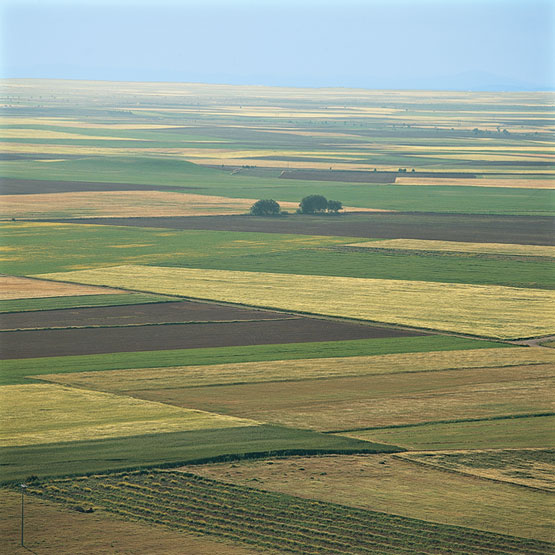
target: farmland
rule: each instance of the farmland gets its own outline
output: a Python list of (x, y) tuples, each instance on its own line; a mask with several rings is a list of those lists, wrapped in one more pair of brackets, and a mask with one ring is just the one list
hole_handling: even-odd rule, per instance
[[(0, 138), (1, 257), (0, 332), (2, 367), (0, 374), (2, 519), (1, 551), (18, 552), (17, 484), (28, 484), (29, 549), (42, 553), (368, 553), (552, 553), (553, 439), (554, 299), (554, 196), (552, 95), (548, 93), (477, 93), (301, 89), (188, 84), (5, 80)], [(346, 208), (338, 214), (296, 214), (300, 199), (312, 193), (340, 200)], [(248, 214), (252, 202), (272, 198), (288, 214), (259, 218)], [(47, 529), (49, 524), (63, 526), (65, 541)]]
[[(536, 289), (518, 289), (492, 286), (454, 285), (442, 283), (276, 274), (267, 273), (136, 266), (121, 266), (99, 270), (87, 270), (57, 274), (43, 274), (38, 277), (71, 281), (82, 284), (119, 287), (169, 295), (181, 295), (189, 297), (335, 316), (501, 338), (514, 338), (547, 335), (553, 328), (552, 304), (555, 299), (553, 292)], [(426, 304), (428, 298), (435, 299), (432, 307)]]

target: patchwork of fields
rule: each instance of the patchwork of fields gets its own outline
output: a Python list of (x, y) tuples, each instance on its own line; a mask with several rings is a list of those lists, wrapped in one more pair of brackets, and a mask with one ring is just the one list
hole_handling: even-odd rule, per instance
[[(553, 521), (555, 321), (553, 119), (550, 93), (455, 93), (280, 89), (183, 84), (32, 81), (6, 80), (7, 107), (0, 125), (2, 230), (0, 292), (0, 481), (6, 503), (0, 523), (0, 550), (13, 551), (19, 540), (18, 484), (28, 484), (25, 509), (32, 530), (25, 546), (37, 553), (121, 552), (146, 553), (380, 553), (540, 554), (554, 551)], [(338, 214), (295, 214), (301, 198), (318, 193), (351, 207)], [(277, 199), (288, 215), (258, 218), (247, 214), (253, 201), (263, 198)], [(68, 538), (62, 545), (46, 524), (62, 522)], [(109, 546), (101, 539), (108, 533), (118, 537)]]

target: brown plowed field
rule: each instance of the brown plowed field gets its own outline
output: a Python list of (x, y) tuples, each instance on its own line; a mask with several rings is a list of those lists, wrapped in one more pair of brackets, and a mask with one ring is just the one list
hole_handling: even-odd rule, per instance
[(121, 327), (5, 332), (0, 333), (0, 350), (2, 359), (98, 354), (103, 353), (145, 351), (173, 349), (204, 348), (266, 344), (295, 343), (425, 335), (417, 332), (383, 328), (361, 324), (304, 318), (294, 319), (247, 322), (191, 324), (179, 324)]
[(163, 228), (189, 230), (203, 230), (284, 233), (311, 235), (395, 239), (399, 238), (487, 243), (505, 243), (539, 245), (555, 245), (555, 218), (542, 216), (517, 216), (465, 214), (388, 212), (365, 213), (345, 214), (337, 217), (321, 216), (289, 216), (285, 218), (268, 218), (236, 215), (234, 216), (103, 218), (47, 220), (56, 222), (102, 224), (108, 225)]
[(84, 182), (80, 181), (33, 180), (28, 179), (0, 178), (0, 195), (17, 194), (63, 193), (74, 192), (99, 191), (149, 191), (153, 190), (170, 191), (186, 191), (200, 189), (195, 187), (178, 187), (121, 183)]
[(239, 308), (231, 306), (189, 301), (87, 308), (65, 309), (3, 314), (0, 317), (0, 325), (2, 330), (11, 330), (37, 328), (90, 326), (119, 326), (164, 323), (201, 322), (216, 322), (221, 321), (281, 319), (293, 316), (279, 312)]

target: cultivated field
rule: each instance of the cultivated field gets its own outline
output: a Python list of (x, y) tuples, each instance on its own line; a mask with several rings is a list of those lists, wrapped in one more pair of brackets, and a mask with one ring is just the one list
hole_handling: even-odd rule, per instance
[(445, 252), (460, 252), (476, 254), (496, 254), (514, 256), (520, 256), (555, 257), (555, 247), (549, 246), (523, 245), (507, 244), (485, 243), (469, 243), (450, 241), (432, 241), (418, 240), (396, 239), (398, 240), (377, 241), (373, 241), (361, 243), (354, 243), (348, 246), (357, 247), (362, 247), (374, 249), (432, 251)]
[(27, 299), (51, 297), (62, 297), (87, 295), (123, 294), (128, 292), (109, 288), (80, 286), (74, 284), (54, 282), (6, 275), (0, 275), (0, 301), (19, 299)]
[(5, 386), (0, 389), (3, 422), (0, 443), (1, 447), (7, 447), (137, 435), (152, 433), (247, 426), (252, 426), (254, 422), (194, 410), (178, 409), (163, 404), (146, 402), (128, 397), (122, 398), (114, 395), (45, 384), (31, 384), (19, 386)]
[(94, 285), (101, 285), (228, 302), (375, 321), (499, 338), (516, 338), (546, 335), (553, 332), (555, 324), (552, 307), (555, 297), (551, 291), (424, 282), (362, 279), (318, 276), (301, 276), (250, 272), (216, 271), (176, 268), (122, 266), (113, 268), (42, 275), (37, 277)]

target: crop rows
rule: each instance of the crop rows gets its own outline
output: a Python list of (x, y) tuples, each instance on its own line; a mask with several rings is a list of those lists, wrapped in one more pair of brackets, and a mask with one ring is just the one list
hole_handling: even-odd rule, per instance
[(552, 552), (553, 544), (459, 527), (436, 524), (420, 520), (262, 491), (240, 486), (223, 483), (189, 474), (171, 471), (144, 471), (123, 474), (99, 475), (32, 485), (29, 492), (53, 500), (74, 505), (97, 506), (126, 518), (138, 519), (195, 533), (212, 535), (281, 552), (304, 553), (352, 553), (501, 554), (519, 553), (536, 554)]

